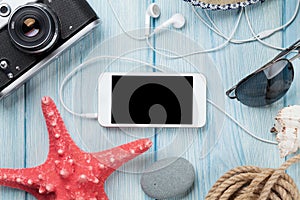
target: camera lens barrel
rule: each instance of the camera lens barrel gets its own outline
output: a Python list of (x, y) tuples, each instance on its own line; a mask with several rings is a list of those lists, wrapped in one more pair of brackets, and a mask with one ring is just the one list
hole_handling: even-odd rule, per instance
[(14, 44), (21, 50), (27, 53), (35, 54), (45, 52), (55, 45), (58, 39), (59, 35), (59, 24), (58, 19), (54, 13), (46, 5), (40, 4), (30, 4), (17, 8), (9, 20), (8, 27), (9, 34)]

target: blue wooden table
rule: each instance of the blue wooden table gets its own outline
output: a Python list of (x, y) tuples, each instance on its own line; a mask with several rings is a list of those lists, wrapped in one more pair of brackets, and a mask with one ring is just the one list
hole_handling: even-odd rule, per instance
[[(295, 81), (285, 98), (266, 108), (250, 108), (225, 97), (225, 91), (242, 78), (274, 57), (278, 52), (255, 42), (240, 45), (230, 44), (218, 51), (212, 53), (193, 56), (188, 59), (169, 59), (158, 55), (149, 49), (144, 41), (135, 41), (126, 36), (123, 32), (106, 0), (88, 0), (102, 20), (101, 27), (70, 49), (65, 52), (37, 75), (10, 96), (0, 101), (0, 168), (16, 168), (33, 167), (44, 162), (48, 152), (48, 135), (39, 102), (43, 96), (51, 96), (55, 101), (75, 142), (84, 150), (93, 152), (102, 150), (140, 138), (149, 137), (154, 143), (153, 148), (144, 155), (125, 166), (111, 176), (106, 183), (106, 191), (109, 198), (117, 200), (150, 199), (143, 192), (139, 183), (141, 172), (149, 165), (157, 160), (173, 156), (182, 156), (192, 163), (196, 170), (196, 179), (193, 191), (182, 199), (204, 199), (208, 191), (219, 177), (232, 168), (243, 165), (251, 165), (272, 168), (278, 168), (286, 159), (280, 159), (278, 146), (263, 143), (248, 135), (234, 123), (210, 104), (208, 105), (207, 125), (201, 129), (108, 129), (101, 127), (96, 121), (77, 118), (63, 108), (59, 100), (59, 88), (66, 75), (73, 69), (89, 57), (97, 55), (110, 55), (119, 56), (127, 52), (127, 56), (157, 65), (165, 65), (169, 71), (182, 72), (202, 72), (208, 78), (208, 97), (223, 108), (250, 131), (265, 139), (275, 140), (275, 136), (269, 133), (274, 122), (274, 118), (279, 110), (288, 105), (300, 104), (299, 99), (300, 76), (298, 59), (294, 62), (295, 70)], [(209, 49), (220, 45), (225, 41), (210, 30), (196, 17), (189, 4), (179, 0), (119, 0), (111, 2), (124, 28), (132, 34), (143, 35), (145, 11), (150, 3), (157, 2), (163, 11), (159, 19), (152, 21), (152, 26), (156, 27), (175, 13), (181, 13), (186, 17), (187, 23), (183, 29), (166, 31), (151, 38), (150, 42), (156, 46), (183, 54), (193, 50)], [(96, 112), (97, 76), (104, 71), (157, 71), (141, 64), (118, 61), (114, 64), (108, 65), (111, 60), (80, 70), (67, 84), (63, 91), (63, 97), (68, 106), (78, 112)], [(297, 0), (268, 0), (261, 4), (256, 4), (247, 8), (250, 19), (256, 32), (277, 27), (289, 20), (294, 11)], [(298, 16), (292, 25), (283, 31), (277, 33), (264, 41), (277, 46), (287, 47), (300, 38), (300, 17)], [(208, 12), (209, 15), (226, 35), (230, 35), (237, 19), (240, 10)], [(34, 199), (32, 196), (17, 190), (0, 187), (0, 199)], [(252, 37), (243, 14), (241, 22), (234, 37), (240, 39)], [(300, 165), (296, 164), (287, 171), (295, 180), (300, 188)], [(203, 10), (197, 11), (204, 16)]]

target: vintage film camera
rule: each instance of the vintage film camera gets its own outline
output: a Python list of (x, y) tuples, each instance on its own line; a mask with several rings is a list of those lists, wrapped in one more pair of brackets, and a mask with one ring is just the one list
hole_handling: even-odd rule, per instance
[(76, 41), (83, 37), (98, 25), (100, 21), (96, 14), (86, 0), (0, 0), (0, 99), (7, 95), (12, 91), (20, 86), (32, 76), (59, 55), (67, 48), (71, 46)]

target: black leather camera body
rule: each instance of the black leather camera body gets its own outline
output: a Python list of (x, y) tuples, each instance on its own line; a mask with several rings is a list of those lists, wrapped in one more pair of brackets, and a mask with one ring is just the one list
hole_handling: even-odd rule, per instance
[(98, 25), (100, 21), (96, 14), (86, 0), (9, 0), (0, 1), (0, 99), (7, 95), (12, 91), (21, 85), (37, 72), (59, 55), (66, 49), (88, 33)]

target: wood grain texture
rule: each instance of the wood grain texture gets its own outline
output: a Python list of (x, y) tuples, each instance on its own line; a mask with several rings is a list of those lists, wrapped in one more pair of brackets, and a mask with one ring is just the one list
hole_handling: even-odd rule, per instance
[[(252, 138), (210, 104), (208, 104), (207, 126), (201, 129), (107, 129), (99, 126), (96, 121), (77, 118), (65, 111), (59, 101), (59, 87), (67, 74), (86, 59), (100, 55), (111, 55), (118, 56), (125, 53), (130, 57), (158, 65), (166, 65), (168, 71), (183, 72), (202, 72), (207, 77), (209, 98), (218, 103), (223, 104), (226, 111), (255, 134), (266, 139), (274, 140), (274, 136), (269, 133), (278, 110), (290, 104), (299, 104), (300, 94), (298, 90), (300, 86), (299, 61), (294, 61), (295, 71), (295, 80), (291, 89), (284, 99), (267, 108), (249, 108), (236, 101), (229, 100), (225, 96), (225, 90), (229, 88), (242, 78), (274, 57), (279, 52), (265, 47), (257, 42), (240, 45), (231, 44), (219, 51), (205, 55), (192, 56), (187, 59), (167, 59), (149, 50), (145, 42), (134, 41), (123, 34), (106, 0), (88, 0), (103, 21), (101, 27), (69, 49), (32, 79), (23, 87), (19, 89), (10, 96), (0, 102), (0, 125), (1, 129), (0, 146), (0, 167), (11, 168), (30, 167), (40, 164), (45, 161), (48, 151), (48, 137), (40, 106), (40, 99), (45, 95), (50, 96), (55, 100), (69, 130), (76, 143), (86, 151), (99, 151), (143, 137), (148, 137), (153, 140), (154, 146), (149, 152), (122, 168), (111, 176), (106, 183), (106, 191), (111, 200), (151, 199), (143, 193), (139, 183), (140, 172), (156, 160), (172, 156), (181, 156), (187, 159), (196, 167), (196, 183), (190, 194), (180, 199), (193, 200), (203, 199), (211, 187), (219, 177), (232, 168), (242, 165), (250, 165), (277, 168), (285, 161), (279, 158), (279, 153), (276, 146), (263, 143)], [(170, 28), (172, 32), (166, 31), (152, 38), (151, 42), (157, 47), (168, 49), (182, 54), (197, 50), (212, 48), (222, 44), (224, 40), (209, 30), (195, 15), (192, 11), (190, 5), (180, 0), (155, 0), (161, 7), (162, 13), (159, 19), (151, 21), (154, 28), (176, 13), (181, 13), (187, 18), (187, 24), (181, 31)], [(153, 69), (139, 64), (119, 61), (110, 64), (111, 60), (101, 60), (94, 66), (88, 66), (77, 74), (69, 81), (64, 89), (64, 99), (68, 106), (77, 112), (97, 112), (97, 79), (102, 71), (153, 71)], [(288, 21), (294, 11), (297, 0), (269, 0), (247, 8), (251, 21), (256, 32), (276, 27)], [(125, 29), (136, 36), (143, 35), (145, 12), (148, 6), (153, 0), (117, 0), (112, 3)], [(299, 16), (295, 21), (286, 31), (277, 33), (265, 41), (272, 44), (286, 47), (298, 39), (300, 35)], [(236, 22), (240, 9), (239, 10), (207, 12), (226, 35), (230, 34)], [(0, 187), (0, 199), (35, 199), (29, 195), (16, 190)], [(240, 39), (252, 36), (244, 17), (234, 37)], [(299, 164), (292, 167), (288, 172), (295, 180), (300, 188), (299, 171)], [(197, 10), (201, 15), (205, 16), (202, 10)]]
[[(299, 97), (300, 93), (299, 92), (300, 82), (298, 78), (300, 75), (299, 67), (300, 67), (299, 59), (293, 62), (295, 73), (295, 78), (292, 86), (288, 94), (286, 95), (285, 100), (285, 105), (299, 105)], [(300, 18), (298, 15), (294, 23), (288, 28), (284, 34), (284, 46), (288, 46), (292, 44), (298, 40), (300, 36), (299, 30), (300, 32), (299, 22)], [(294, 8), (296, 4), (296, 1), (291, 3), (287, 1), (285, 1), (283, 5), (284, 10), (286, 10), (286, 11), (283, 16), (283, 20), (286, 21), (292, 16)], [(299, 176), (300, 174), (299, 165), (293, 165), (288, 171), (288, 173), (294, 178), (299, 189), (300, 187), (300, 181)]]

